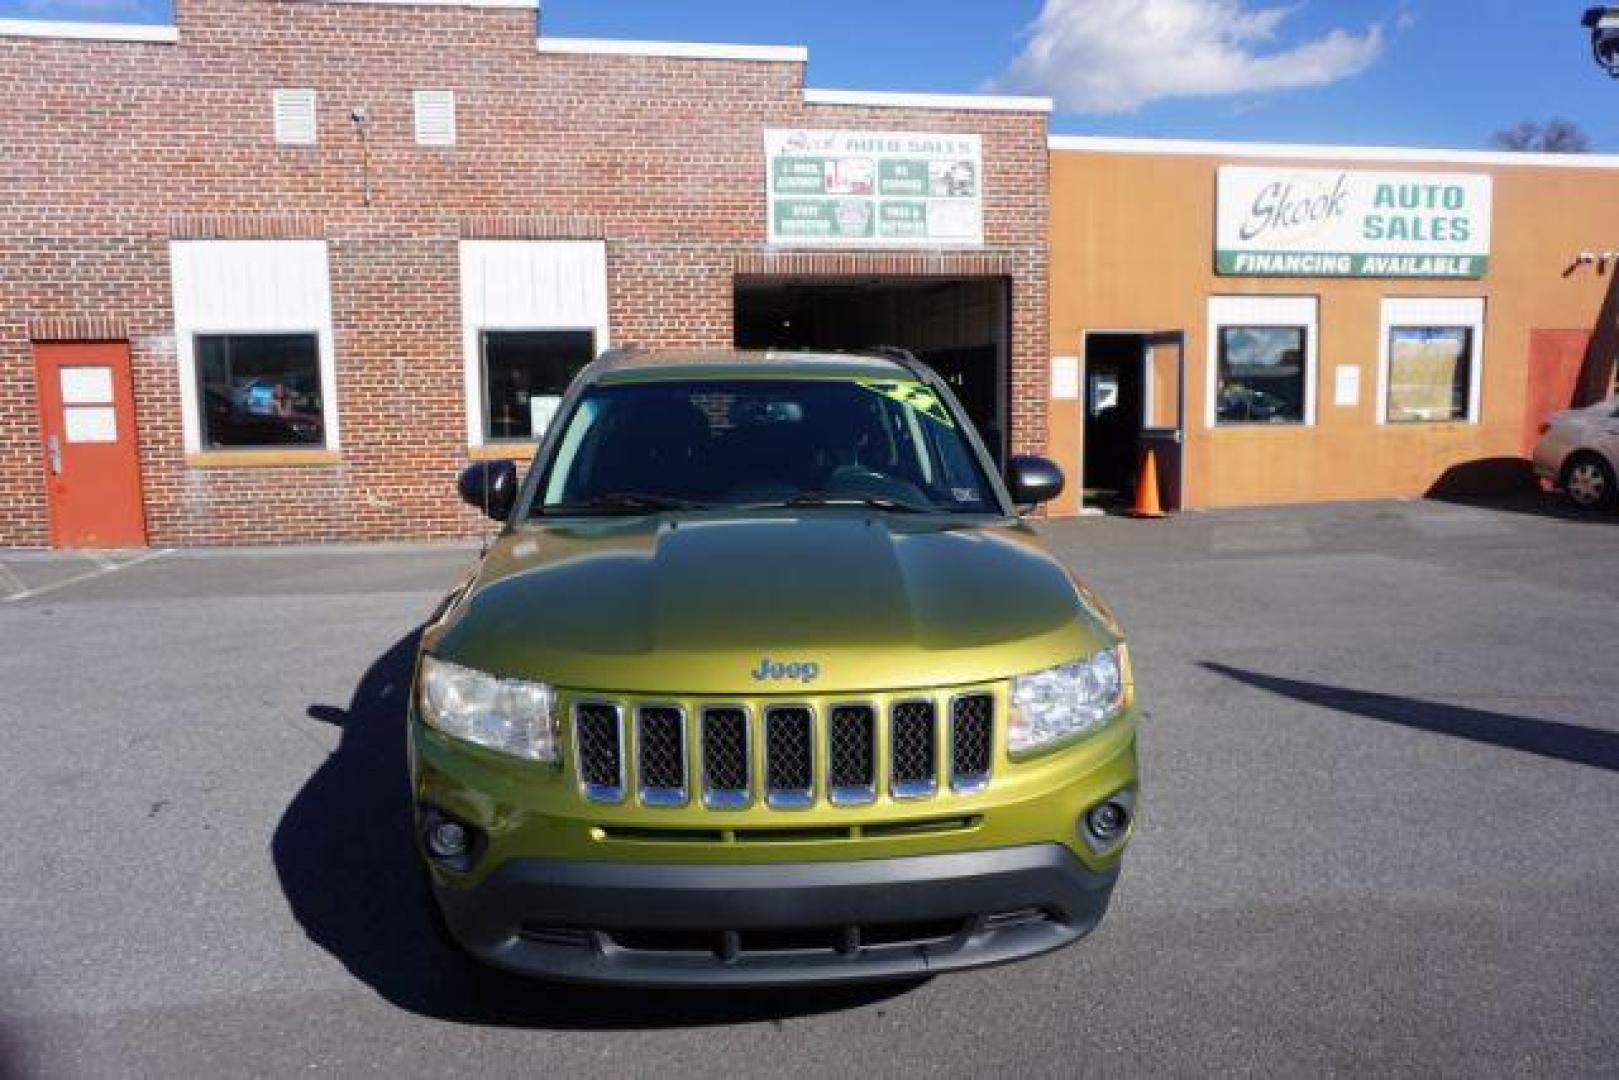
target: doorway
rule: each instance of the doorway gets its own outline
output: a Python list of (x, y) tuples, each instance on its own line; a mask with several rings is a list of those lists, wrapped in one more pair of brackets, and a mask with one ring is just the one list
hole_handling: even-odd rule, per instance
[(857, 351), (879, 345), (906, 348), (934, 370), (947, 382), (997, 462), (1003, 461), (1008, 412), (1009, 282), (1002, 278), (939, 279), (935, 278), (810, 279), (738, 278), (735, 289), (735, 345), (742, 349)]
[(1085, 371), (1083, 409), (1083, 483), (1085, 504), (1108, 509), (1125, 509), (1134, 504), (1146, 454), (1152, 451), (1162, 507), (1168, 511), (1180, 509), (1184, 438), (1184, 335), (1179, 332), (1135, 332), (1091, 331), (1084, 336)]
[(35, 360), (52, 547), (74, 548), (121, 548), (145, 546), (146, 539), (129, 348), (126, 342), (36, 343)]

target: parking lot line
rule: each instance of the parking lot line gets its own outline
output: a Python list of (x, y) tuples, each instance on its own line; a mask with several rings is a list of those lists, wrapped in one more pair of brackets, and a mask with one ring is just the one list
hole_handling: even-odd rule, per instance
[[(0, 603), (14, 603), (52, 593), (68, 587), (115, 573), (122, 570), (172, 554), (174, 549), (155, 549), (121, 562), (102, 556), (87, 556), (96, 568), (31, 590), (23, 586), (22, 591), (13, 592), (0, 599)], [(0, 581), (15, 582), (21, 587), (24, 583), (9, 569), (0, 563)]]

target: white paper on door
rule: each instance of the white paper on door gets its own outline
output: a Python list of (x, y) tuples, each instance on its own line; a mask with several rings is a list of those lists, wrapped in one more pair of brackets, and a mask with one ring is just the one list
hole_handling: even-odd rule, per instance
[(112, 368), (103, 366), (63, 367), (59, 371), (62, 400), (65, 405), (111, 404), (113, 400)]
[(113, 443), (117, 441), (116, 411), (112, 406), (69, 406), (64, 409), (65, 423), (65, 440), (69, 443)]

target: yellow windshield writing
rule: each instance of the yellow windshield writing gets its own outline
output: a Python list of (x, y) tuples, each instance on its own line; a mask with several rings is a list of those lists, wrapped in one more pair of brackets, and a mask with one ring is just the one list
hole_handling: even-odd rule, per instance
[(955, 427), (944, 404), (932, 390), (921, 383), (911, 381), (875, 380), (864, 379), (857, 380), (858, 384), (869, 391), (883, 395), (949, 428)]

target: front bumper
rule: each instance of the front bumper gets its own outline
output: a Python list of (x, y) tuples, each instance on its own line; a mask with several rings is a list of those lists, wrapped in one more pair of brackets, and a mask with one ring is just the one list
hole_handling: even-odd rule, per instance
[(1000, 963), (1043, 953), (1076, 941), (1096, 926), (1107, 908), (1119, 869), (1091, 870), (1062, 844), (1049, 843), (975, 851), (864, 860), (750, 865), (646, 864), (528, 859), (508, 860), (471, 889), (435, 888), (452, 934), (476, 959), (527, 975), (571, 981), (658, 986), (797, 985), (909, 977)]

